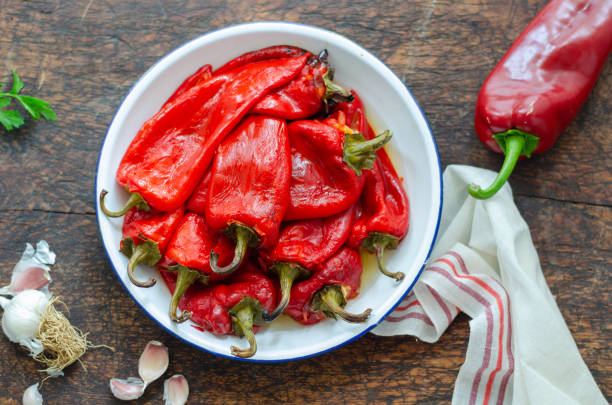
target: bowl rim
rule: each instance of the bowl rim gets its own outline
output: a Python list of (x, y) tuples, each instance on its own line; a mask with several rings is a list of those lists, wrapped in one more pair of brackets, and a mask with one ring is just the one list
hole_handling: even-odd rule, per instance
[[(359, 44), (339, 33), (315, 26), (299, 23), (276, 21), (260, 21), (236, 24), (215, 29), (198, 36), (182, 44), (168, 52), (147, 69), (132, 85), (121, 101), (108, 127), (101, 144), (96, 167), (96, 175), (93, 192), (96, 210), (96, 221), (101, 243), (108, 261), (120, 283), (139, 308), (151, 319), (166, 332), (191, 346), (203, 351), (223, 358), (250, 363), (281, 363), (306, 359), (328, 353), (354, 341), (369, 332), (386, 319), (414, 288), (426, 266), (436, 241), (441, 221), (443, 198), (443, 184), (442, 167), (438, 147), (429, 122), (421, 107), (407, 87), (389, 67), (377, 57)], [(374, 62), (391, 73), (392, 78), (412, 101), (417, 108), (428, 130), (436, 157), (440, 185), (439, 196), (438, 214), (436, 224), (431, 243), (423, 264), (418, 271), (417, 275), (405, 292), (387, 312), (374, 323), (359, 333), (336, 345), (317, 352), (290, 358), (272, 359), (243, 358), (216, 352), (183, 337), (178, 333), (168, 328), (142, 305), (136, 298), (124, 282), (112, 260), (102, 234), (101, 219), (101, 212), (98, 202), (98, 180), (102, 154), (109, 132), (128, 98), (139, 84), (158, 66), (166, 61), (172, 56), (190, 48), (195, 43), (210, 35), (225, 31), (238, 30), (251, 26), (272, 27), (295, 27), (321, 33), (348, 42), (373, 58)]]

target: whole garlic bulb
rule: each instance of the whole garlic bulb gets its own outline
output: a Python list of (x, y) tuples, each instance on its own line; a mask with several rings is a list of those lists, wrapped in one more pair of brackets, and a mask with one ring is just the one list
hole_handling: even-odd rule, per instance
[(2, 329), (5, 334), (12, 342), (20, 344), (28, 348), (31, 356), (35, 356), (39, 354), (43, 351), (42, 343), (36, 338), (42, 318), (42, 316), (49, 302), (49, 298), (42, 292), (29, 289), (20, 292), (10, 300), (2, 300), (1, 304), (4, 310), (2, 321)]

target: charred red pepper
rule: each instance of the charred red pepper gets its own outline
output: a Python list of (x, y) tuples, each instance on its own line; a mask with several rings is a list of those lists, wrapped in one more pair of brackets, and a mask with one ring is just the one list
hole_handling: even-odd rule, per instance
[(259, 116), (248, 116), (218, 148), (211, 170), (211, 176), (206, 215), (206, 220), (214, 230), (224, 230), (236, 243), (234, 260), (227, 267), (218, 267), (216, 253), (212, 251), (210, 259), (212, 270), (220, 274), (227, 274), (238, 268), (242, 262), (248, 246), (269, 247), (276, 243), (280, 226), (289, 202), (289, 187), (291, 176), (290, 148), (285, 121), (276, 118)]
[(476, 133), (483, 144), (490, 149), (506, 155), (501, 169), (494, 183), (484, 190), (473, 184), (467, 189), (472, 196), (483, 199), (491, 197), (501, 188), (510, 175), (520, 157), (543, 152), (551, 148), (555, 140), (570, 124), (587, 98), (612, 49), (612, 2), (596, 0), (552, 0), (523, 31), (484, 82), (479, 94), (476, 106), (475, 125)]
[[(254, 264), (246, 263), (244, 268), (230, 279), (227, 284), (221, 284), (210, 287), (196, 286), (185, 293), (184, 297), (180, 303), (180, 309), (193, 314), (190, 320), (200, 325), (204, 329), (215, 334), (234, 334), (240, 337), (245, 336), (249, 344), (249, 349), (240, 349), (234, 346), (231, 347), (231, 353), (236, 356), (245, 358), (253, 356), (256, 352), (257, 348), (255, 337), (256, 325), (263, 323), (262, 312), (271, 310), (276, 302), (276, 292), (272, 281), (262, 274)], [(171, 291), (173, 291), (175, 282), (172, 275), (162, 274)]]
[(325, 218), (320, 218), (291, 222), (282, 229), (277, 243), (270, 252), (263, 252), (266, 261), (273, 264), (268, 269), (278, 276), (282, 294), (280, 302), (272, 313), (263, 315), (266, 321), (271, 321), (278, 317), (285, 309), (289, 303), (291, 288), (294, 281), (310, 276), (311, 269), (315, 269), (340, 249), (347, 240), (350, 233), (354, 215), (354, 207), (350, 207), (347, 211)]
[(298, 283), (292, 288), (290, 302), (285, 312), (297, 321), (305, 325), (317, 323), (326, 317), (334, 318), (339, 317), (349, 322), (365, 322), (371, 313), (371, 308), (360, 314), (351, 314), (344, 309), (347, 300), (357, 296), (362, 272), (362, 265), (360, 256), (355, 250), (345, 247), (325, 262), (317, 272), (309, 279)]
[[(250, 108), (271, 90), (287, 83), (299, 73), (305, 64), (307, 55), (298, 57), (251, 63), (212, 78), (189, 89), (172, 102), (167, 104), (152, 118), (147, 121), (140, 130), (123, 157), (117, 172), (117, 181), (132, 194), (127, 208), (137, 204), (167, 211), (175, 209), (185, 202), (199, 182), (210, 162), (217, 147)], [(122, 215), (126, 208), (114, 213), (105, 208), (102, 200), (103, 211), (110, 216)]]
[(362, 169), (370, 169), (376, 157), (376, 151), (392, 138), (389, 130), (369, 141), (346, 126), (346, 130), (318, 121), (294, 121), (289, 126), (292, 167), (289, 206), (284, 220), (306, 219), (331, 216), (346, 210), (358, 200), (364, 184), (364, 178), (361, 174)]
[(168, 245), (163, 264), (164, 269), (177, 273), (177, 287), (173, 293), (169, 310), (170, 318), (177, 323), (183, 322), (190, 318), (191, 313), (184, 311), (179, 315), (176, 314), (179, 301), (189, 286), (199, 280), (204, 283), (217, 281), (223, 278), (212, 271), (209, 261), (210, 254), (213, 249), (219, 254), (221, 263), (227, 263), (232, 260), (233, 248), (231, 241), (227, 238), (213, 231), (202, 216), (192, 213), (186, 213)]
[(183, 206), (171, 212), (162, 212), (154, 211), (146, 212), (133, 208), (125, 215), (122, 229), (123, 237), (120, 244), (121, 252), (130, 258), (127, 266), (129, 279), (135, 285), (141, 287), (151, 287), (156, 284), (156, 280), (151, 278), (145, 282), (137, 281), (134, 275), (135, 266), (140, 263), (152, 266), (156, 265), (161, 258), (165, 251), (168, 243), (178, 226), (183, 216)]
[[(365, 184), (358, 208), (358, 217), (353, 226), (348, 244), (356, 249), (361, 247), (372, 253), (376, 254), (379, 269), (382, 273), (399, 281), (403, 279), (405, 273), (388, 271), (384, 263), (384, 249), (395, 249), (408, 230), (409, 224), (409, 202), (400, 178), (397, 174), (388, 155), (382, 147), (377, 151), (378, 156), (371, 171), (365, 172)], [(368, 140), (373, 136), (373, 132), (367, 121), (362, 103), (357, 94), (353, 93), (355, 99), (350, 103), (341, 103), (337, 105), (338, 111), (333, 115), (341, 124), (350, 119), (351, 127), (363, 134)]]

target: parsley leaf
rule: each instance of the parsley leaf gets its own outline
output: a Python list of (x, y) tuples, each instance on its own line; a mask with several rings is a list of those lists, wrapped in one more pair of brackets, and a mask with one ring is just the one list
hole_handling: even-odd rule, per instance
[[(17, 110), (4, 110), (10, 104), (11, 98), (19, 101), (25, 110), (29, 113), (31, 117), (38, 120), (41, 116), (47, 120), (55, 121), (57, 118), (54, 111), (49, 107), (49, 103), (37, 98), (30, 96), (26, 96), (18, 94), (23, 89), (24, 84), (17, 75), (17, 71), (13, 69), (13, 84), (10, 92), (0, 92), (0, 122), (7, 131), (20, 127), (24, 124), (24, 119)], [(0, 88), (3, 86), (0, 82)]]

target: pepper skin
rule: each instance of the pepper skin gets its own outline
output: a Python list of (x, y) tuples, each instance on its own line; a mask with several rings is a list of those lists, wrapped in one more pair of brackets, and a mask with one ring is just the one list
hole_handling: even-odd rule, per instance
[(376, 157), (375, 151), (391, 139), (391, 135), (388, 131), (371, 140), (365, 140), (362, 135), (346, 132), (321, 121), (293, 121), (289, 126), (289, 137), (291, 145), (291, 157), (292, 165), (289, 207), (284, 220), (293, 220), (326, 217), (345, 211), (358, 200), (364, 185), (364, 177), (360, 175), (363, 168), (371, 168)]
[(186, 211), (196, 213), (203, 216), (205, 215), (211, 178), (211, 172), (209, 169), (204, 176), (200, 183), (196, 188), (188, 200), (185, 206)]
[(239, 267), (244, 257), (247, 246), (266, 248), (274, 245), (278, 239), (279, 229), (289, 203), (289, 188), (291, 177), (291, 164), (289, 140), (285, 121), (276, 118), (260, 116), (249, 116), (231, 133), (218, 149), (211, 169), (212, 173), (206, 210), (206, 220), (215, 231), (224, 230), (236, 241), (235, 259), (225, 268), (217, 267), (217, 256), (211, 252), (211, 268), (219, 274), (225, 274), (233, 271)]
[[(256, 325), (263, 323), (262, 312), (271, 310), (276, 303), (276, 292), (273, 284), (270, 279), (263, 275), (255, 265), (247, 262), (242, 270), (231, 277), (226, 284), (219, 284), (211, 287), (195, 286), (186, 292), (179, 305), (182, 310), (193, 314), (190, 319), (204, 329), (215, 334), (234, 334), (238, 336), (245, 336), (249, 342), (249, 349), (242, 349), (232, 346), (231, 353), (236, 356), (245, 358), (253, 356), (257, 349), (255, 338)], [(173, 291), (175, 282), (172, 274), (162, 274), (171, 291)]]
[[(357, 219), (353, 225), (348, 245), (356, 249), (361, 247), (376, 255), (379, 269), (383, 274), (399, 281), (403, 279), (405, 273), (388, 271), (384, 263), (384, 249), (394, 249), (406, 234), (409, 227), (409, 202), (401, 180), (397, 174), (388, 155), (382, 147), (377, 152), (378, 156), (371, 171), (365, 172), (365, 183), (363, 191), (358, 207)], [(333, 115), (342, 124), (351, 116), (351, 126), (369, 139), (374, 134), (367, 121), (363, 105), (357, 94), (353, 92), (354, 100), (350, 103), (337, 103), (338, 111)]]
[(127, 212), (125, 216), (122, 229), (123, 237), (120, 244), (120, 248), (123, 253), (130, 258), (128, 264), (128, 275), (131, 282), (135, 285), (141, 287), (151, 287), (156, 284), (156, 280), (151, 278), (144, 283), (135, 279), (134, 273), (135, 265), (142, 263), (153, 267), (161, 258), (171, 237), (174, 233), (183, 217), (184, 209), (181, 207), (171, 212), (162, 212), (154, 211), (146, 212), (133, 208)]
[(346, 312), (343, 308), (346, 304), (346, 300), (357, 297), (362, 271), (361, 258), (355, 250), (345, 247), (325, 262), (315, 274), (309, 279), (298, 283), (292, 288), (290, 302), (285, 312), (301, 324), (308, 325), (318, 323), (326, 317), (336, 318), (336, 315), (349, 322), (365, 322), (372, 310), (368, 309), (361, 314), (353, 314)]
[(294, 58), (305, 54), (309, 54), (309, 52), (301, 48), (285, 45), (276, 45), (245, 53), (231, 60), (213, 72), (215, 76), (224, 74), (244, 65), (257, 62), (286, 58)]
[(612, 50), (612, 2), (604, 0), (552, 0), (523, 31), (484, 82), (478, 96), (475, 118), (475, 128), (480, 141), (489, 149), (507, 155), (497, 178), (491, 186), (484, 190), (473, 184), (467, 189), (473, 197), (482, 199), (491, 197), (501, 188), (511, 173), (520, 157), (543, 152), (551, 148), (556, 139), (570, 124), (587, 98), (601, 70)]
[(179, 288), (174, 290), (169, 311), (170, 316), (173, 321), (178, 323), (186, 321), (191, 314), (184, 312), (178, 317), (176, 313), (179, 301), (189, 286), (199, 279), (205, 283), (217, 281), (225, 277), (216, 274), (212, 271), (209, 261), (210, 254), (213, 249), (220, 255), (219, 261), (225, 264), (230, 262), (233, 256), (233, 244), (228, 238), (213, 231), (202, 216), (192, 213), (186, 213), (169, 243), (165, 255), (163, 267), (177, 273), (177, 277)]
[(117, 181), (152, 207), (164, 211), (169, 211), (177, 208), (185, 202), (200, 181), (219, 144), (248, 111), (255, 104), (270, 91), (287, 83), (299, 73), (305, 64), (307, 55), (294, 58), (250, 63), (196, 85), (165, 106), (143, 125), (123, 157), (117, 172)]
[(277, 244), (268, 252), (262, 252), (265, 261), (272, 264), (269, 269), (278, 276), (282, 294), (280, 302), (274, 311), (269, 314), (264, 314), (264, 319), (269, 322), (278, 317), (285, 309), (289, 303), (291, 288), (294, 281), (310, 276), (310, 270), (321, 264), (339, 250), (348, 239), (352, 226), (355, 210), (353, 206), (346, 211), (329, 217), (290, 222), (282, 229)]

